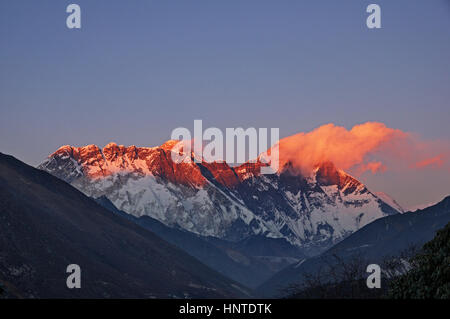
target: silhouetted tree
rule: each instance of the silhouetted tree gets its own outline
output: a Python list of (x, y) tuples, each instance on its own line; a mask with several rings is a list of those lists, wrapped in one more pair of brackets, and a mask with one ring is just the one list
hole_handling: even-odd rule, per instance
[(388, 296), (392, 298), (419, 298), (423, 299), (436, 298), (450, 299), (450, 222), (443, 229), (438, 231), (434, 239), (424, 245), (423, 250), (413, 258), (411, 260), (411, 266), (409, 271), (405, 274), (394, 279), (392, 283)]
[(288, 287), (285, 291), (289, 298), (312, 298), (316, 299), (339, 298), (376, 298), (382, 295), (381, 289), (369, 289), (366, 284), (366, 279), (368, 275), (366, 271), (367, 265), (371, 263), (359, 254), (354, 254), (353, 256), (344, 258), (336, 254), (330, 256), (322, 257), (321, 266), (314, 272), (303, 274), (303, 279), (300, 284), (295, 284)]
[(386, 256), (379, 264), (382, 271), (382, 283), (381, 288), (368, 289), (366, 281), (369, 275), (366, 271), (368, 265), (373, 263), (359, 253), (354, 253), (352, 256), (342, 257), (336, 254), (321, 257), (320, 266), (316, 271), (302, 274), (303, 277), (301, 282), (290, 286), (284, 291), (288, 298), (315, 298), (313, 299), (340, 298), (360, 299), (363, 298), (382, 298), (386, 297), (392, 279), (407, 272), (411, 268), (410, 261), (412, 257), (416, 255), (418, 250), (416, 246), (410, 246), (396, 256)]

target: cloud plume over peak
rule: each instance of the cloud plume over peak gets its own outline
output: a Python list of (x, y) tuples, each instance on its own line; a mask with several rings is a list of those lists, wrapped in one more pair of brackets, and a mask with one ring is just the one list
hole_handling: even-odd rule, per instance
[(420, 140), (411, 134), (398, 129), (390, 128), (379, 122), (368, 122), (354, 126), (350, 129), (330, 123), (319, 127), (309, 132), (303, 132), (281, 139), (279, 143), (280, 151), (280, 168), (289, 162), (303, 173), (307, 173), (320, 163), (331, 161), (340, 169), (349, 170), (358, 175), (368, 171), (374, 174), (387, 171), (394, 166), (417, 168), (428, 166), (444, 165), (444, 157), (433, 153), (434, 149), (427, 143)]

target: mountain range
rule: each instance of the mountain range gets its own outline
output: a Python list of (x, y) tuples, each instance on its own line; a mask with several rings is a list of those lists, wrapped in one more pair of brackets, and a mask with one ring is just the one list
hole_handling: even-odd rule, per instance
[(304, 255), (315, 255), (325, 250), (367, 224), (381, 217), (401, 213), (402, 209), (386, 195), (377, 195), (356, 179), (328, 162), (318, 163), (312, 171), (306, 174), (298, 171), (288, 162), (274, 175), (260, 175), (260, 162), (250, 162), (237, 166), (231, 166), (224, 162), (188, 162), (176, 163), (172, 160), (171, 151), (178, 141), (169, 141), (160, 146), (148, 148), (132, 146), (128, 147), (111, 143), (101, 149), (94, 144), (83, 147), (64, 146), (49, 156), (39, 167), (70, 184), (88, 196), (93, 198), (106, 197), (120, 210), (136, 217), (149, 216), (172, 228), (180, 229), (206, 237), (211, 237), (233, 242), (239, 242), (255, 236), (285, 240), (292, 245), (300, 248)]
[[(170, 144), (144, 151), (154, 155), (143, 159), (146, 166), (139, 160), (141, 151), (137, 148), (132, 162), (129, 148), (118, 146), (115, 154), (92, 146), (84, 148), (62, 147), (36, 169), (25, 164), (8, 155), (0, 154), (0, 289), (8, 297), (42, 298), (237, 298), (254, 296), (279, 297), (281, 289), (293, 283), (301, 283), (303, 275), (321, 267), (337, 256), (345, 261), (358, 253), (371, 262), (379, 263), (384, 257), (395, 256), (412, 245), (420, 246), (434, 236), (435, 231), (450, 221), (450, 197), (431, 207), (414, 212), (406, 212), (391, 198), (381, 193), (372, 193), (364, 185), (329, 162), (319, 164), (309, 176), (301, 175), (288, 165), (275, 175), (260, 176), (256, 164), (249, 163), (233, 168), (223, 163), (193, 163), (175, 164), (170, 161)], [(153, 215), (147, 210), (120, 210), (114, 203), (126, 208), (135, 203), (145, 205), (143, 199), (156, 199), (165, 192), (174, 197), (176, 207), (184, 198), (197, 206), (198, 192), (207, 191), (206, 205), (190, 210), (192, 221), (201, 220), (196, 226), (167, 222), (175, 217), (157, 219), (162, 214), (178, 214), (171, 205)], [(218, 223), (234, 216), (233, 229), (207, 235), (191, 228), (201, 229), (203, 219), (220, 212)], [(67, 274), (64, 269), (71, 263), (81, 264), (83, 276), (83, 289), (68, 289), (65, 284)], [(313, 232), (303, 229), (294, 233), (285, 222), (278, 232), (262, 231), (253, 225), (278, 225), (281, 217), (302, 227), (307, 220)], [(223, 216), (228, 210), (223, 207), (239, 207), (242, 214)], [(333, 226), (350, 226), (336, 236)], [(292, 194), (297, 194), (297, 206), (293, 206)], [(246, 223), (249, 215), (257, 220)], [(309, 236), (291, 237), (306, 232)], [(283, 227), (290, 229), (291, 233), (282, 232)], [(155, 196), (142, 196), (149, 191)], [(259, 201), (248, 200), (258, 195)], [(220, 197), (226, 202), (213, 202)], [(136, 183), (136, 188), (130, 188), (130, 183)], [(337, 217), (330, 221), (329, 215)]]

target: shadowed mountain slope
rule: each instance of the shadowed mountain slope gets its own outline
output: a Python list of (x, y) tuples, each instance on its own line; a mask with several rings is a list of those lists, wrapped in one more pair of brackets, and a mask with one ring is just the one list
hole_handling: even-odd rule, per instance
[[(47, 173), (29, 166), (12, 157), (0, 153), (0, 283), (9, 296), (29, 298), (131, 298), (196, 297), (200, 298), (219, 297), (241, 297), (248, 296), (245, 288), (214, 271), (187, 254), (134, 223), (113, 214), (65, 182)], [(68, 289), (66, 285), (67, 274), (66, 267), (70, 264), (78, 264), (81, 268), (81, 289)]]
[(261, 236), (254, 236), (238, 242), (231, 242), (217, 238), (211, 237), (204, 237), (187, 231), (183, 229), (169, 227), (157, 220), (149, 216), (136, 217), (117, 209), (107, 197), (103, 196), (96, 199), (97, 202), (112, 212), (132, 221), (157, 235), (164, 240), (180, 248), (206, 265), (228, 277), (239, 282), (248, 287), (254, 288), (258, 286), (277, 272), (290, 264), (299, 260), (304, 257), (299, 248), (291, 245), (283, 238), (278, 239)]

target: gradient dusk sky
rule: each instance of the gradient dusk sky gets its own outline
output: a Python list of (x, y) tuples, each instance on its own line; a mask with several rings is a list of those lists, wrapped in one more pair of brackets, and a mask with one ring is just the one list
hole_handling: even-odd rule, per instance
[[(0, 8), (0, 152), (10, 154), (31, 165), (36, 165), (62, 145), (96, 144), (102, 147), (111, 141), (126, 145), (151, 146), (162, 144), (176, 127), (193, 128), (193, 119), (202, 119), (204, 127), (279, 127), (281, 137), (309, 131), (328, 122), (351, 129), (354, 125), (370, 121), (382, 122), (389, 127), (413, 133), (423, 140), (439, 142), (446, 149), (450, 137), (450, 1), (444, 0), (345, 0), (279, 0), (137, 0), (133, 1), (101, 0), (35, 0), (1, 0)], [(389, 170), (374, 175), (365, 173), (358, 177), (372, 189), (388, 193), (406, 207), (436, 202), (450, 193), (450, 172), (446, 165), (440, 169), (404, 170)], [(78, 3), (82, 10), (82, 30), (69, 30), (66, 26), (66, 6), (71, 3)], [(366, 7), (371, 3), (380, 4), (382, 11), (382, 30), (369, 30), (366, 26)]]

